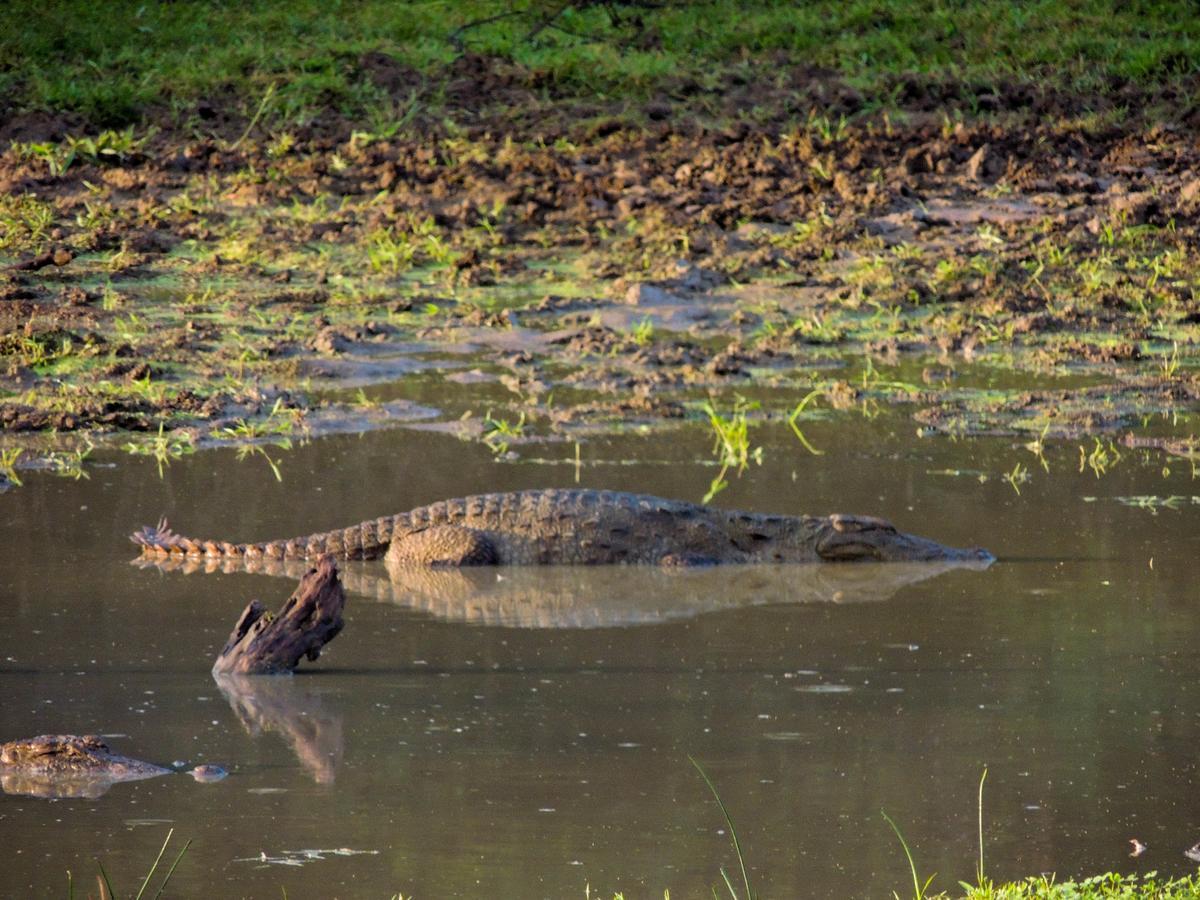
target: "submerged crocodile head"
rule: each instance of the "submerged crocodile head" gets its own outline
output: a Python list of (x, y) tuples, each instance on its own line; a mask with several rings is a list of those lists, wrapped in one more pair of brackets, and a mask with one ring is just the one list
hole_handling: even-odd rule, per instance
[[(37, 737), (0, 744), (0, 787), (5, 793), (54, 798), (95, 798), (101, 796), (114, 783), (146, 779), (168, 774), (173, 770), (114, 753), (100, 736), (42, 735)], [(207, 770), (197, 775), (193, 769), (193, 777), (203, 781), (215, 780), (219, 767), (198, 767)]]
[(890, 562), (957, 561), (987, 565), (995, 560), (994, 556), (981, 548), (960, 549), (946, 546), (928, 539), (898, 531), (890, 522), (879, 518), (864, 516), (831, 515), (822, 527), (814, 547), (821, 559), (832, 561), (849, 561), (870, 560)]

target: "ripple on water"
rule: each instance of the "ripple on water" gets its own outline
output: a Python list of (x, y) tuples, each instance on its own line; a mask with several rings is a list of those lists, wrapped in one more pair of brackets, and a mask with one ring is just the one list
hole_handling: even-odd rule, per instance
[(853, 686), (841, 684), (830, 684), (822, 684), (798, 686), (793, 690), (801, 692), (825, 694), (846, 693), (854, 690)]

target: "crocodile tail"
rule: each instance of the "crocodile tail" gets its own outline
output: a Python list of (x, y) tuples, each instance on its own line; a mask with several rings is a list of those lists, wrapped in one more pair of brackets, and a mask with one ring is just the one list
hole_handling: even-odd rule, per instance
[(258, 543), (232, 543), (225, 541), (191, 538), (173, 533), (164, 517), (156, 526), (145, 526), (130, 536), (131, 541), (140, 546), (143, 557), (158, 559), (176, 558), (199, 559), (295, 559), (314, 560), (327, 553), (341, 559), (374, 559), (384, 555), (398, 517), (383, 517), (346, 528), (302, 537)]

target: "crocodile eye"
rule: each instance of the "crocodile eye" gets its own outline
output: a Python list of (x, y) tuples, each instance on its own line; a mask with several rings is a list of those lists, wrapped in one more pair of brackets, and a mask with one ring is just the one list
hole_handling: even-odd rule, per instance
[(869, 531), (881, 531), (889, 533), (896, 533), (896, 528), (886, 520), (874, 517), (835, 514), (830, 517), (830, 521), (835, 530), (840, 533), (857, 533)]

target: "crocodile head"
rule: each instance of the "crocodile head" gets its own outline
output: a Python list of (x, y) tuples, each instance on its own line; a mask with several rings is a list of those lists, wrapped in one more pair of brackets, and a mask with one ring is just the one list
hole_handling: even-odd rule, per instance
[(873, 517), (862, 516), (832, 515), (817, 541), (816, 550), (821, 559), (831, 561), (874, 560), (884, 562), (935, 561), (958, 561), (988, 565), (996, 559), (993, 555), (981, 548), (962, 549), (949, 547), (925, 538), (900, 532), (888, 521)]
[(113, 753), (103, 739), (97, 736), (43, 735), (37, 737), (0, 744), (0, 790), (9, 793), (62, 798), (71, 797), (94, 798), (100, 796), (114, 783), (156, 777), (172, 771), (155, 765)]

